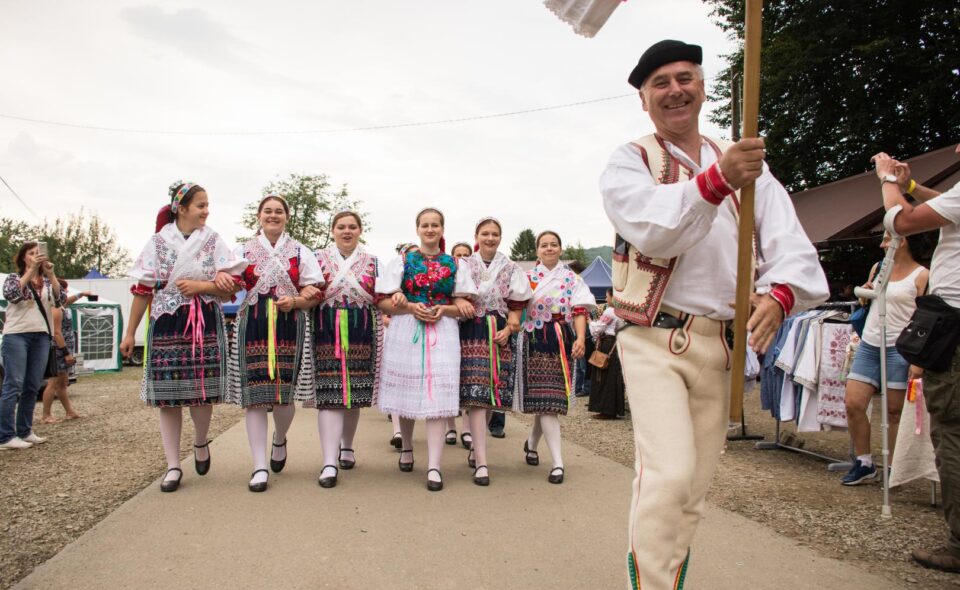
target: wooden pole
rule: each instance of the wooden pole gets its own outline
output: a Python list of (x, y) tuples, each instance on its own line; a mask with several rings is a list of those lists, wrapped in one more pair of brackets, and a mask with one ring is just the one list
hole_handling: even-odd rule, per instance
[[(755, 184), (751, 183), (741, 188), (740, 201), (736, 300), (734, 327), (734, 350), (732, 363), (730, 419), (737, 422), (742, 418), (743, 405), (744, 377), (746, 354), (746, 326), (750, 311), (750, 296), (753, 291), (753, 245)], [(762, 0), (746, 0), (743, 93), (743, 138), (754, 138), (758, 136), (758, 118), (762, 24)]]

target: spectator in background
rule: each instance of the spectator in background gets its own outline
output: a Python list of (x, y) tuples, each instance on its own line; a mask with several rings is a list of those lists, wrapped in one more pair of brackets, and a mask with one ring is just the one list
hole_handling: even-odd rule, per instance
[[(616, 331), (625, 326), (625, 322), (616, 316), (614, 308), (607, 306), (599, 318), (590, 322), (589, 329), (598, 350), (608, 356), (608, 366), (602, 369), (591, 364), (592, 381), (588, 410), (597, 414), (592, 417), (599, 419), (617, 419), (625, 414), (625, 392), (622, 369), (616, 347)], [(607, 302), (613, 298), (612, 290), (608, 289), (606, 295)]]
[[(896, 340), (916, 309), (915, 298), (925, 292), (929, 274), (927, 270), (916, 261), (915, 257), (922, 257), (926, 248), (924, 236), (918, 235), (907, 238), (896, 251), (887, 287), (886, 306), (886, 352), (887, 410), (889, 423), (888, 444), (892, 460), (908, 379), (921, 376), (921, 371), (907, 362), (895, 349)], [(871, 305), (861, 339), (846, 384), (845, 404), (850, 436), (855, 451), (856, 461), (840, 483), (846, 486), (854, 486), (876, 478), (878, 472), (871, 453), (871, 427), (867, 412), (870, 401), (880, 388), (880, 368), (881, 330), (878, 305)], [(872, 288), (872, 282), (878, 270), (878, 264), (872, 268), (865, 287)], [(880, 247), (886, 250), (890, 242), (890, 234), (885, 234)]]
[(18, 272), (9, 274), (3, 284), (3, 294), (8, 303), (3, 331), (2, 352), (4, 376), (0, 398), (0, 450), (24, 449), (46, 441), (33, 432), (33, 419), (34, 409), (49, 356), (51, 310), (59, 305), (60, 288), (54, 274), (54, 267), (37, 242), (26, 242), (19, 248), (13, 262)]
[[(577, 397), (584, 397), (590, 395), (591, 389), (591, 368), (586, 361), (593, 352), (594, 342), (591, 333), (588, 331), (586, 335), (586, 345), (584, 356), (575, 361), (574, 382), (574, 392)], [(573, 260), (566, 265), (579, 276), (585, 269), (583, 264), (578, 260)]]
[[(894, 159), (884, 152), (873, 156), (876, 174), (880, 180), (884, 208), (893, 216), (892, 227), (899, 235), (911, 235), (935, 229), (940, 229), (940, 239), (934, 254), (930, 272), (930, 294), (938, 296), (960, 314), (960, 182), (943, 194), (912, 181), (909, 165)], [(960, 349), (956, 349), (949, 370), (942, 372), (926, 370), (924, 380), (924, 400), (930, 414), (931, 434), (942, 491), (944, 514), (950, 531), (946, 546), (935, 550), (919, 549), (913, 551), (912, 558), (925, 567), (951, 572), (960, 573), (960, 402)], [(903, 193), (911, 195), (920, 204), (910, 204)]]
[(67, 296), (68, 282), (58, 278), (60, 289), (60, 306), (52, 309), (53, 344), (56, 348), (57, 376), (49, 379), (43, 393), (43, 401), (41, 422), (45, 424), (53, 424), (61, 421), (52, 416), (52, 405), (55, 397), (60, 400), (65, 412), (65, 418), (69, 420), (81, 418), (80, 414), (75, 411), (68, 397), (68, 380), (76, 363), (74, 355), (76, 351), (76, 338), (71, 319), (71, 314), (67, 308), (81, 298), (91, 294), (87, 292), (82, 292), (76, 295)]

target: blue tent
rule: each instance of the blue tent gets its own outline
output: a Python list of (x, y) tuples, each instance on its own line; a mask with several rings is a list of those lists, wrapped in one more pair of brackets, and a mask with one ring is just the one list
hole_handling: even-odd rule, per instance
[(246, 296), (246, 290), (241, 289), (240, 291), (235, 294), (235, 298), (233, 302), (224, 302), (223, 307), (224, 315), (227, 317), (232, 318), (236, 316), (239, 310), (239, 308)]
[(600, 257), (596, 257), (593, 261), (580, 275), (596, 298), (598, 302), (606, 300), (606, 290), (612, 288), (612, 268)]
[(89, 271), (82, 279), (86, 280), (101, 279), (105, 279), (110, 278), (100, 272), (96, 267), (91, 267)]

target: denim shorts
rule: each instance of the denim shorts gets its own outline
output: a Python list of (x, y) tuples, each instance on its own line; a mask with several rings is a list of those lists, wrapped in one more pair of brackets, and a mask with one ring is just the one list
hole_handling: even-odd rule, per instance
[[(876, 388), (880, 389), (880, 348), (861, 341), (847, 378), (872, 385)], [(906, 389), (909, 369), (909, 363), (899, 354), (894, 346), (888, 346), (886, 352), (887, 388), (892, 389)]]

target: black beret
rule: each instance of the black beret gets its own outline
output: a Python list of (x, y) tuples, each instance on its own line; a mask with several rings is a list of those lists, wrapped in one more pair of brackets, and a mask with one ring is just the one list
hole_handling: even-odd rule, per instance
[(642, 55), (637, 65), (630, 74), (628, 81), (635, 88), (640, 89), (647, 77), (661, 66), (678, 61), (687, 61), (702, 65), (702, 48), (697, 45), (692, 45), (676, 40), (663, 40), (649, 47)]

